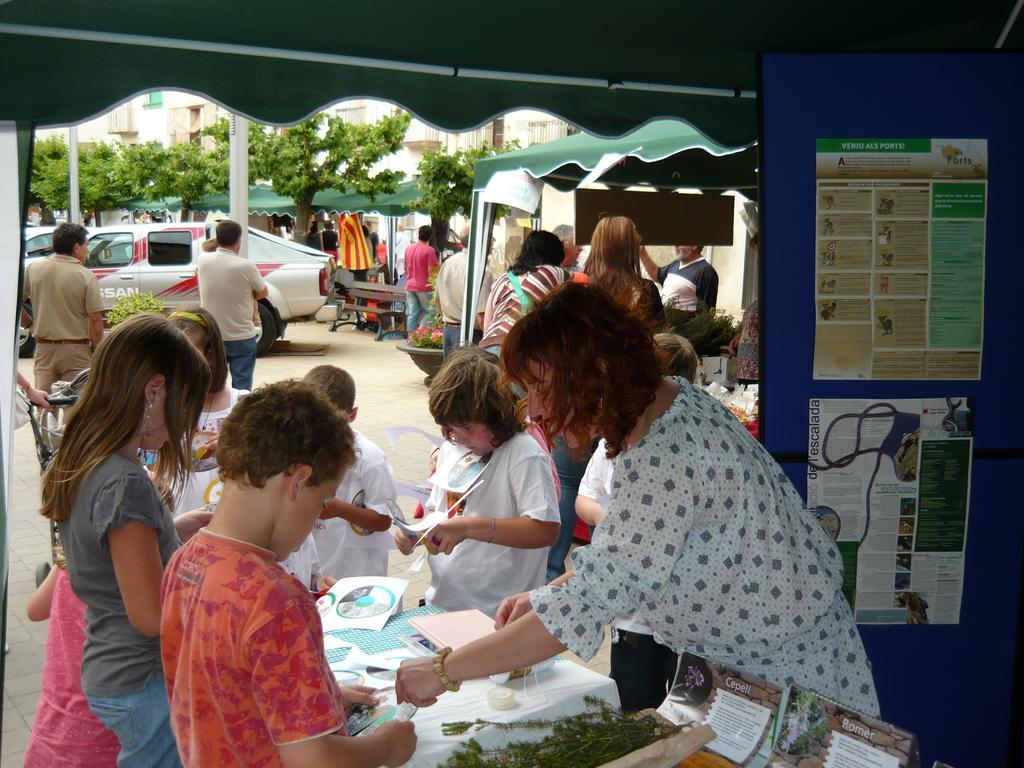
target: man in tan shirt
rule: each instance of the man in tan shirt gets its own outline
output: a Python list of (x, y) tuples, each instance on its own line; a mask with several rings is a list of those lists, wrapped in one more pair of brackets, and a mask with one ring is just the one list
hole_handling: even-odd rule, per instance
[(32, 302), (33, 318), (23, 312), (23, 321), (35, 337), (37, 344), (34, 362), (35, 387), (48, 392), (54, 381), (68, 380), (91, 365), (92, 350), (99, 344), (103, 336), (104, 308), (96, 276), (84, 266), (88, 253), (86, 228), (77, 224), (65, 223), (58, 226), (53, 235), (54, 254), (27, 266), (24, 279), (24, 298)]
[(253, 320), (253, 303), (268, 296), (268, 287), (256, 267), (246, 258), (240, 256), (242, 230), (238, 223), (224, 219), (216, 227), (217, 250), (211, 253), (202, 253), (198, 263), (198, 278), (201, 306), (213, 315), (220, 329), (231, 374), (233, 389), (251, 390), (257, 350), (257, 332)]
[[(469, 265), (468, 245), (465, 249), (450, 257), (442, 264), (435, 283), (435, 297), (443, 322), (443, 354), (445, 358), (455, 349), (461, 345), (461, 327)], [(472, 339), (474, 344), (478, 344), (482, 337), (484, 311), (493, 281), (493, 275), (485, 268), (482, 284), (479, 292)], [(461, 235), (462, 243), (469, 243), (469, 228), (465, 227)]]

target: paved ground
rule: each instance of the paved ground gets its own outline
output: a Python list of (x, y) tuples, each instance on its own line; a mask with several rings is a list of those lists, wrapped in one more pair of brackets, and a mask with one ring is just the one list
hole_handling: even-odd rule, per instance
[[(423, 375), (404, 354), (395, 350), (396, 342), (375, 342), (372, 335), (347, 327), (331, 334), (325, 324), (308, 323), (289, 326), (287, 337), (297, 344), (327, 344), (325, 355), (272, 355), (258, 360), (255, 377), (256, 385), (287, 378), (299, 378), (313, 366), (327, 362), (345, 368), (356, 378), (359, 413), (355, 425), (388, 454), (397, 478), (416, 482), (425, 478), (429, 443), (414, 435), (404, 436), (393, 449), (384, 434), (384, 427), (403, 425), (417, 426), (432, 432), (437, 431), (428, 411)], [(38, 698), (47, 623), (32, 624), (25, 616), (25, 603), (34, 589), (35, 566), (49, 556), (49, 524), (38, 514), (39, 470), (30, 429), (26, 426), (15, 434), (9, 555), (10, 569), (7, 614), (7, 638), (9, 643), (3, 692), (2, 768), (21, 766)], [(395, 551), (391, 559), (391, 574), (411, 580), (406, 602), (414, 605), (429, 584), (429, 569), (413, 574), (407, 573), (408, 560)], [(608, 640), (587, 666), (603, 674), (609, 673)], [(21, 360), (19, 369), (31, 378), (31, 360)]]

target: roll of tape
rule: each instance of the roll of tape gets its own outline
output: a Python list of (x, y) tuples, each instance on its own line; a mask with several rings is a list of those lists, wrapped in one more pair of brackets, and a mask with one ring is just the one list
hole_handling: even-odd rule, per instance
[(514, 692), (506, 688), (496, 687), (487, 692), (487, 703), (492, 709), (499, 710), (508, 710), (516, 707), (516, 701)]

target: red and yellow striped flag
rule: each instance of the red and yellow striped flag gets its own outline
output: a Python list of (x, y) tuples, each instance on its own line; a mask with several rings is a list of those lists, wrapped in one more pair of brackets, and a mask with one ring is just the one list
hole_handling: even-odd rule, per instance
[(356, 270), (364, 270), (372, 268), (373, 264), (359, 218), (358, 214), (340, 214), (338, 219), (339, 251), (341, 266), (351, 271)]

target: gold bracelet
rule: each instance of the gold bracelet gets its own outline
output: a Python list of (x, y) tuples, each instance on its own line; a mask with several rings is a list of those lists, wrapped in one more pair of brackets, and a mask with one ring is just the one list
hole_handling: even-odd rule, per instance
[(490, 536), (486, 543), (492, 543), (496, 532), (496, 518), (491, 518), (492, 523), (491, 528)]
[(444, 671), (444, 660), (452, 651), (452, 647), (444, 647), (438, 651), (433, 660), (433, 667), (435, 673), (446, 690), (453, 692), (458, 692), (461, 686), (461, 682), (451, 680)]

